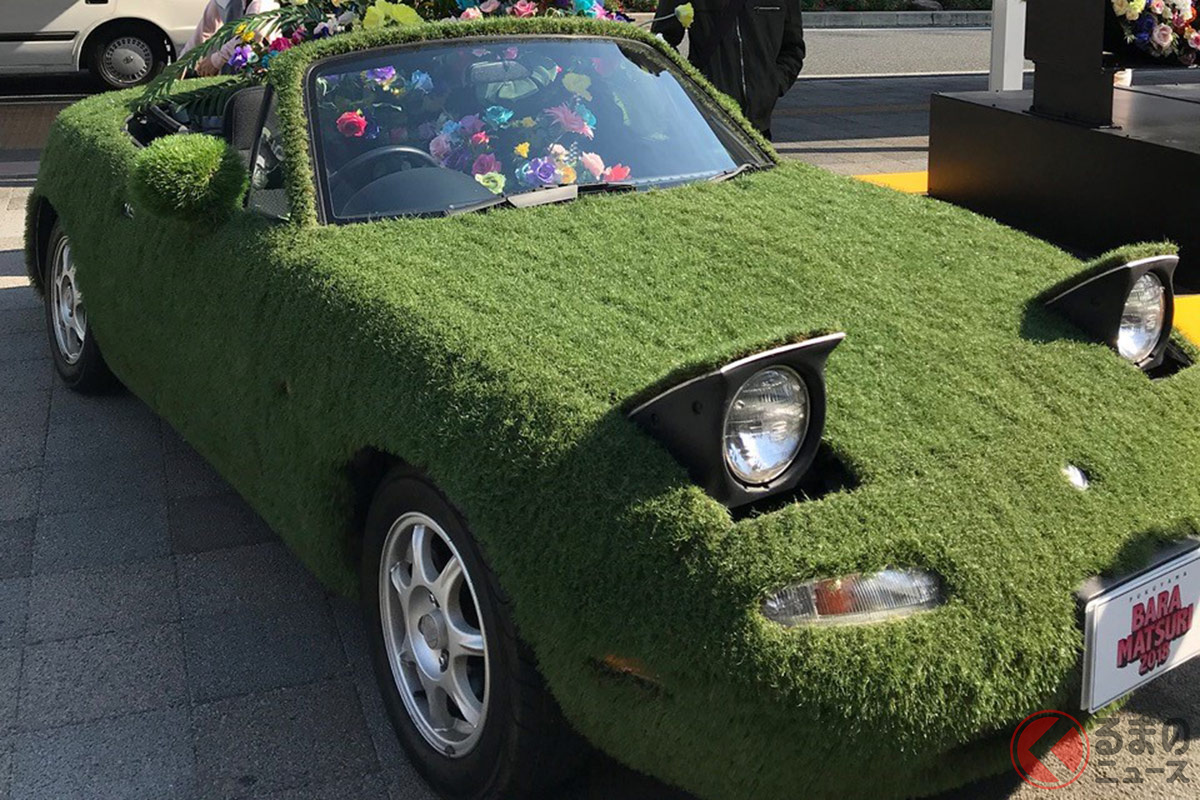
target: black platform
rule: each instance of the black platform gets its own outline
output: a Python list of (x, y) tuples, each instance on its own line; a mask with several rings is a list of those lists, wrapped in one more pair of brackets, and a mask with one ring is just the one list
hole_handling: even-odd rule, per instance
[(1192, 289), (1200, 288), (1200, 222), (1196, 217), (1194, 181), (1200, 174), (1200, 85), (1176, 85), (1115, 90), (1113, 128), (1092, 128), (1029, 114), (1032, 92), (976, 92), (934, 95), (931, 107), (929, 186), (932, 196), (969, 208), (1040, 237), (1085, 254), (1094, 254), (1131, 242), (1171, 239), (1183, 248), (1177, 283)]

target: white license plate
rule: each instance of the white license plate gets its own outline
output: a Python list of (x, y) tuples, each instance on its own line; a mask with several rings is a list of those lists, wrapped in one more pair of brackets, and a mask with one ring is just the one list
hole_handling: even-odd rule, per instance
[(1091, 599), (1085, 607), (1085, 638), (1082, 707), (1093, 712), (1177, 667), (1200, 653), (1200, 626), (1194, 625), (1194, 614), (1200, 602), (1200, 550), (1192, 550), (1126, 582), (1121, 583)]

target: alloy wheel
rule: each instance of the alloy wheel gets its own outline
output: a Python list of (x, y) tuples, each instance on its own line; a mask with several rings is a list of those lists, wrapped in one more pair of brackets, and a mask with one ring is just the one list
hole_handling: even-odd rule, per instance
[(428, 743), (445, 756), (457, 758), (470, 753), (478, 742), (486, 721), (490, 689), (486, 637), (473, 582), (457, 549), (437, 521), (421, 513), (408, 513), (396, 520), (387, 533), (379, 563), (378, 590), (384, 642), (393, 678), (410, 719)]
[(62, 357), (68, 365), (74, 365), (81, 357), (87, 333), (87, 319), (82, 297), (76, 281), (76, 272), (69, 240), (65, 236), (59, 239), (53, 254), (51, 274), (51, 312), (56, 344)]

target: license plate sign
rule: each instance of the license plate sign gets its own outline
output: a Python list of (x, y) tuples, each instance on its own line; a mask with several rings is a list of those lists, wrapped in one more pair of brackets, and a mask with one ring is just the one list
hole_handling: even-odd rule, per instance
[(1091, 599), (1085, 608), (1085, 639), (1082, 707), (1093, 712), (1166, 673), (1200, 653), (1200, 630), (1193, 624), (1195, 612), (1200, 602), (1200, 550), (1193, 550)]

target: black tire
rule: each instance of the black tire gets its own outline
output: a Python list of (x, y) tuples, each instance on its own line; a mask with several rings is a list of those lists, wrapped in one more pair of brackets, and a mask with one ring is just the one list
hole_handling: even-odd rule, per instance
[(73, 391), (86, 394), (104, 393), (116, 387), (117, 381), (106, 364), (94, 337), (86, 329), (77, 357), (72, 361), (72, 356), (59, 341), (54, 310), (57, 297), (54, 284), (54, 277), (57, 259), (64, 258), (69, 241), (60, 221), (56, 221), (52, 227), (44, 257), (43, 295), (46, 325), (52, 357), (56, 370), (66, 386)]
[[(374, 669), (387, 711), (400, 741), (418, 771), (441, 796), (458, 800), (517, 800), (543, 796), (569, 778), (580, 762), (584, 748), (581, 740), (571, 731), (537, 670), (531, 651), (518, 639), (504, 595), (478, 549), (462, 517), (433, 485), (408, 468), (396, 467), (383, 478), (368, 513), (360, 572), (361, 598)], [(436, 521), (453, 543), (477, 596), (480, 620), (484, 625), (491, 695), (479, 739), (470, 752), (454, 759), (434, 748), (421, 733), (407, 711), (391, 669), (382, 629), (379, 589), (379, 566), (387, 534), (398, 519), (415, 511)]]
[(114, 25), (104, 30), (90, 43), (87, 58), (88, 69), (109, 89), (125, 89), (146, 84), (161, 72), (169, 60), (169, 52), (164, 34), (149, 24), (133, 22)]

